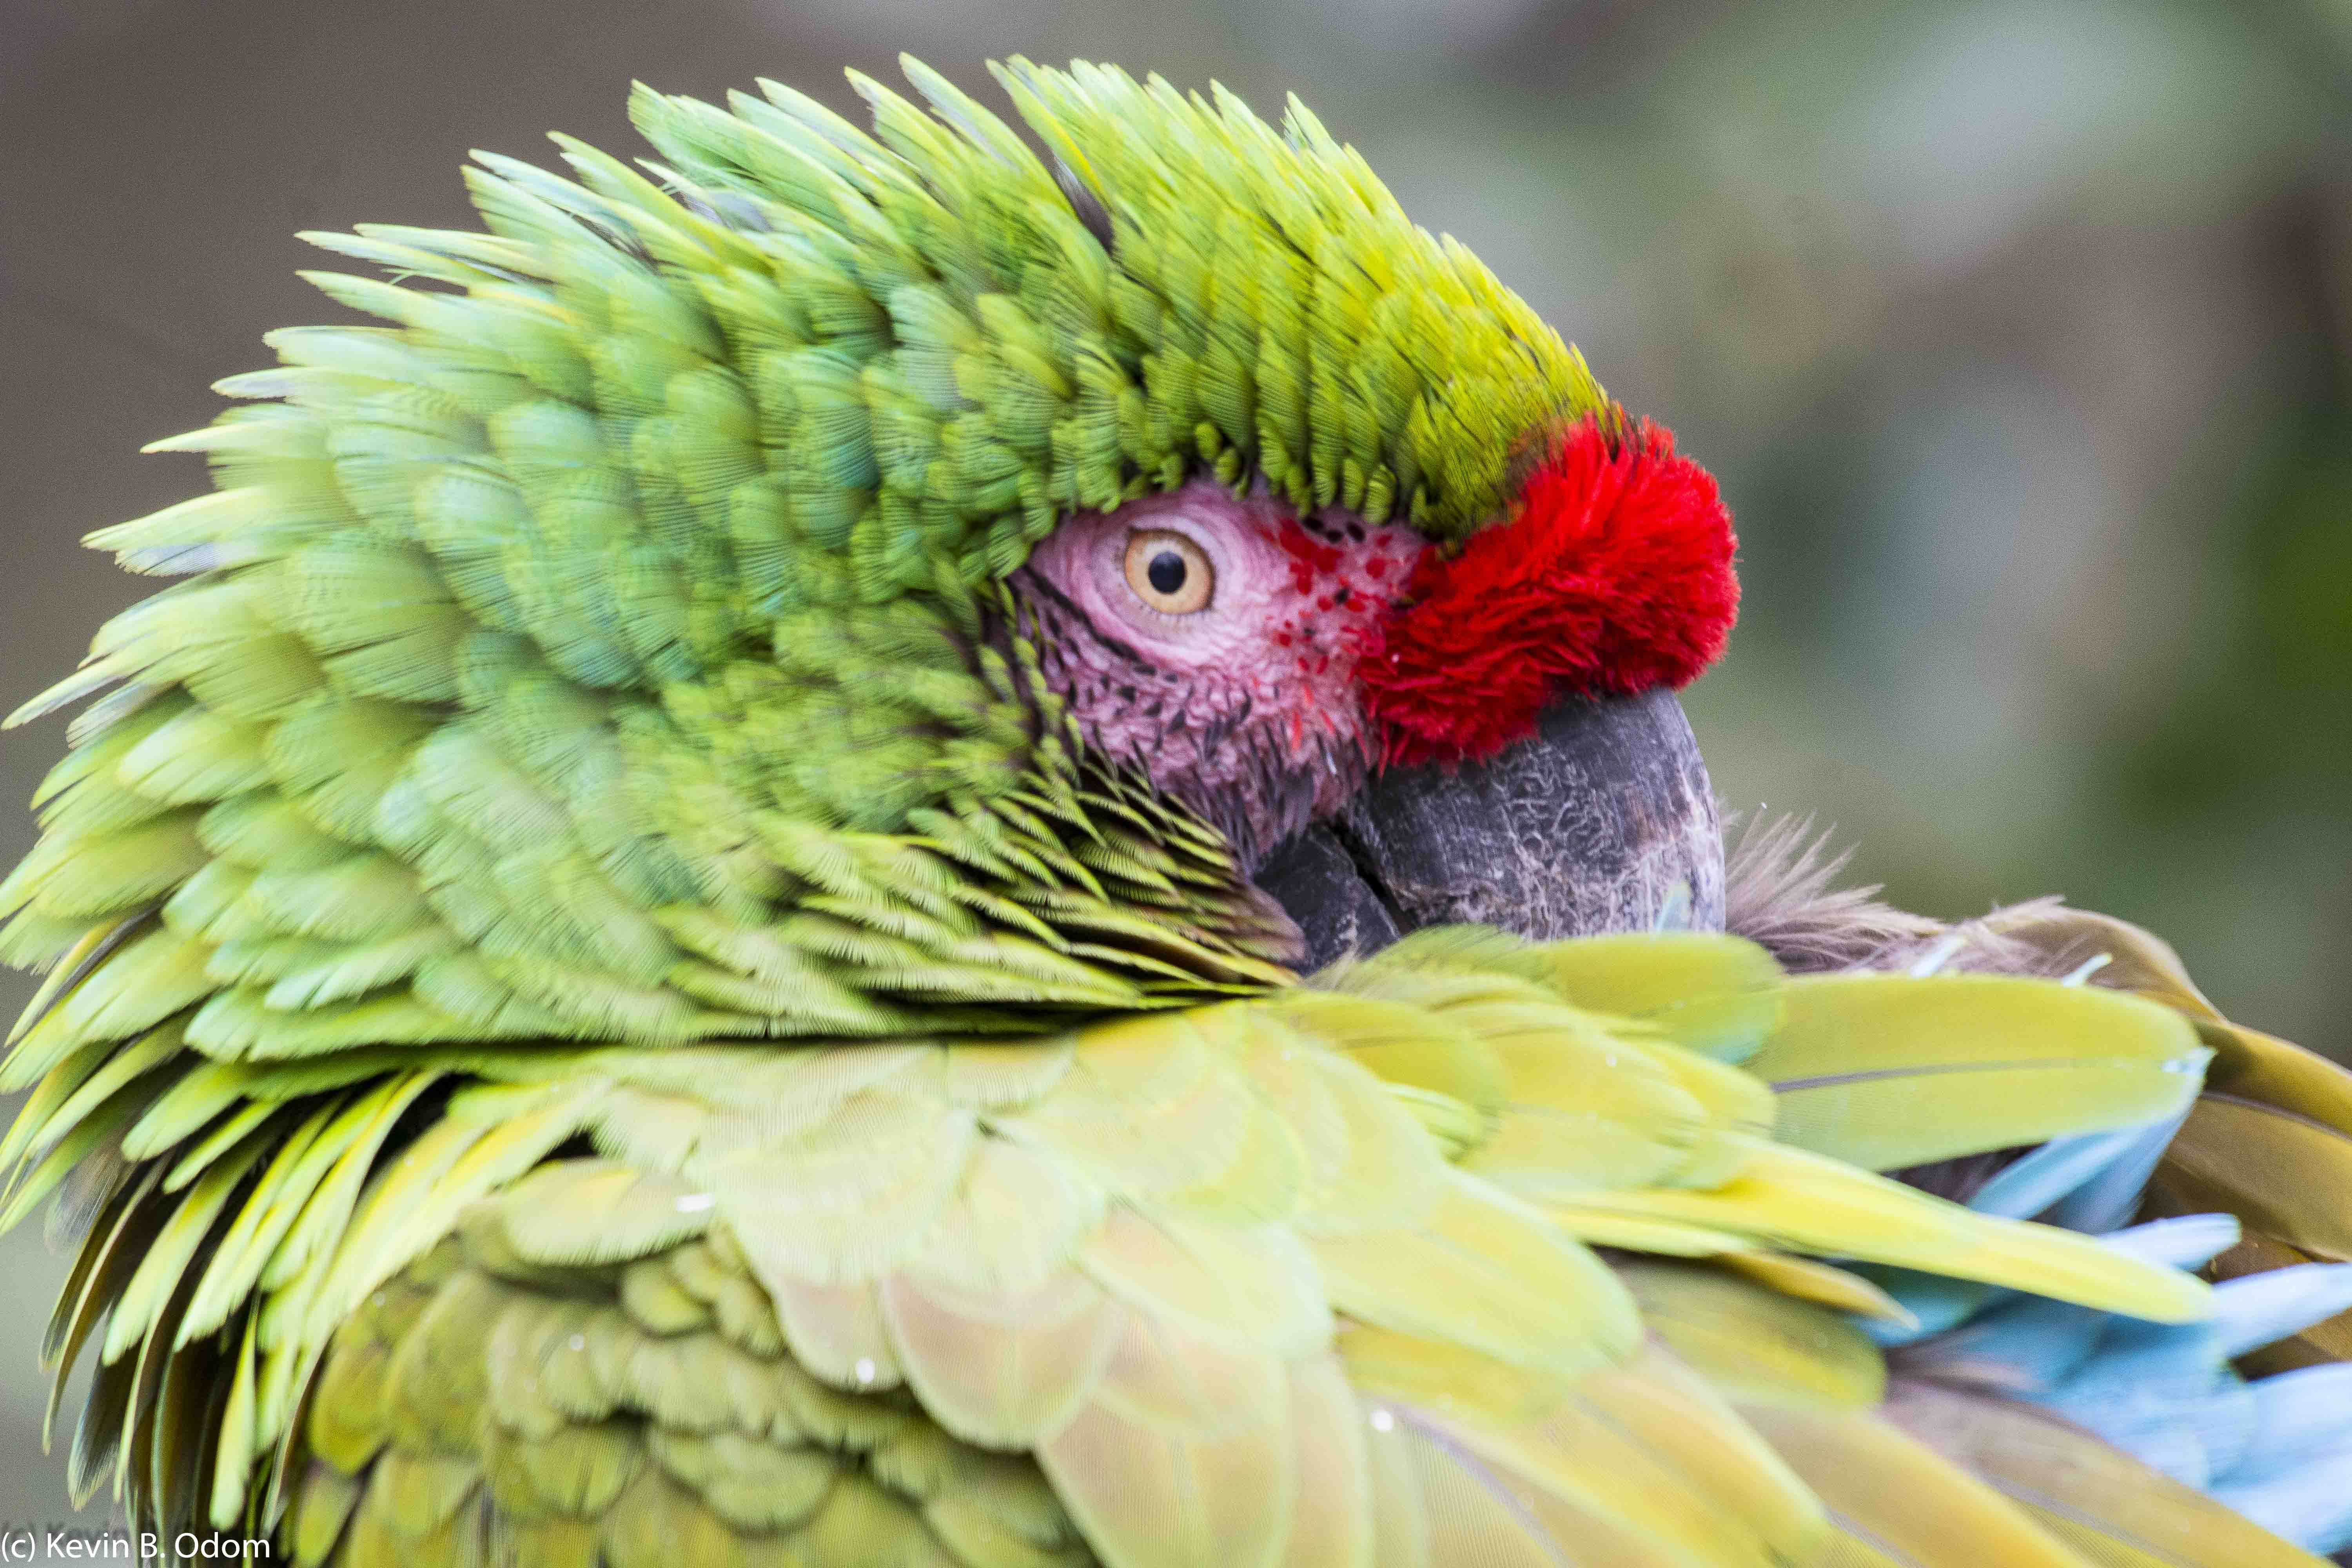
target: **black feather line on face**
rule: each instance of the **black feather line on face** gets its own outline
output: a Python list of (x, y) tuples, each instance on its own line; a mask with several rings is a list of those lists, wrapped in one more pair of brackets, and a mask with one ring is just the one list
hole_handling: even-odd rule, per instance
[(1221, 713), (1210, 721), (1202, 731), (1202, 749), (1205, 753), (1222, 750), (1250, 717), (1253, 707), (1251, 700), (1244, 694), (1238, 708)]
[(1033, 623), (1024, 629), (1036, 640), (1050, 678), (1054, 673), (1053, 665), (1069, 666), (1068, 644), (1073, 627), (1082, 632), (1087, 642), (1147, 675), (1162, 674), (1158, 666), (1125, 640), (1102, 633), (1075, 603), (1055, 584), (1038, 574), (1024, 568), (1008, 584)]

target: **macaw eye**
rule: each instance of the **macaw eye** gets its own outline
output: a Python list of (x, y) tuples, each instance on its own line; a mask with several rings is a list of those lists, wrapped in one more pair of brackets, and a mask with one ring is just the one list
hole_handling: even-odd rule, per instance
[(1127, 584), (1148, 607), (1171, 616), (1192, 615), (1208, 606), (1213, 594), (1215, 569), (1202, 548), (1184, 534), (1166, 530), (1140, 531), (1131, 535), (1126, 548), (1124, 569)]

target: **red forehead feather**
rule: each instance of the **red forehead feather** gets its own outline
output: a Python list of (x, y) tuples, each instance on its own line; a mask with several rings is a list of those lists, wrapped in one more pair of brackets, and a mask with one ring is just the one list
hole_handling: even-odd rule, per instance
[(1622, 694), (1690, 682), (1721, 653), (1738, 609), (1732, 524), (1711, 475), (1674, 450), (1671, 433), (1650, 423), (1609, 428), (1591, 418), (1578, 424), (1521, 489), (1519, 516), (1475, 533), (1457, 555), (1424, 554), (1402, 608), (1388, 622), (1383, 647), (1359, 668), (1391, 763), (1477, 759), (1528, 733), (1548, 703), (1565, 693)]

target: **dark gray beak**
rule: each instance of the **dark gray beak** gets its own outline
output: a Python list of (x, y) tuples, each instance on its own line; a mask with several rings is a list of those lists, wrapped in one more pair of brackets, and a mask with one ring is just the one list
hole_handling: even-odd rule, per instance
[(1374, 781), (1341, 815), (1280, 847), (1256, 872), (1257, 886), (1278, 900), (1305, 934), (1309, 969), (1346, 955), (1368, 953), (1425, 924), (1479, 921), (1539, 938), (1678, 926), (1717, 931), (1723, 926), (1724, 858), (1720, 827), (1706, 773), (1687, 721), (1673, 694), (1661, 688), (1634, 698), (1569, 700), (1548, 713), (1536, 734), (1481, 764), (1391, 770)]

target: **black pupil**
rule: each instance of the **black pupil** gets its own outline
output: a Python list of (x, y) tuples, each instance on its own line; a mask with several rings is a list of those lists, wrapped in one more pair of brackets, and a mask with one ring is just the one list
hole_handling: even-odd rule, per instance
[(1181, 555), (1172, 550), (1164, 550), (1151, 557), (1147, 568), (1147, 577), (1153, 589), (1164, 595), (1175, 595), (1184, 585), (1188, 576), (1188, 566)]

